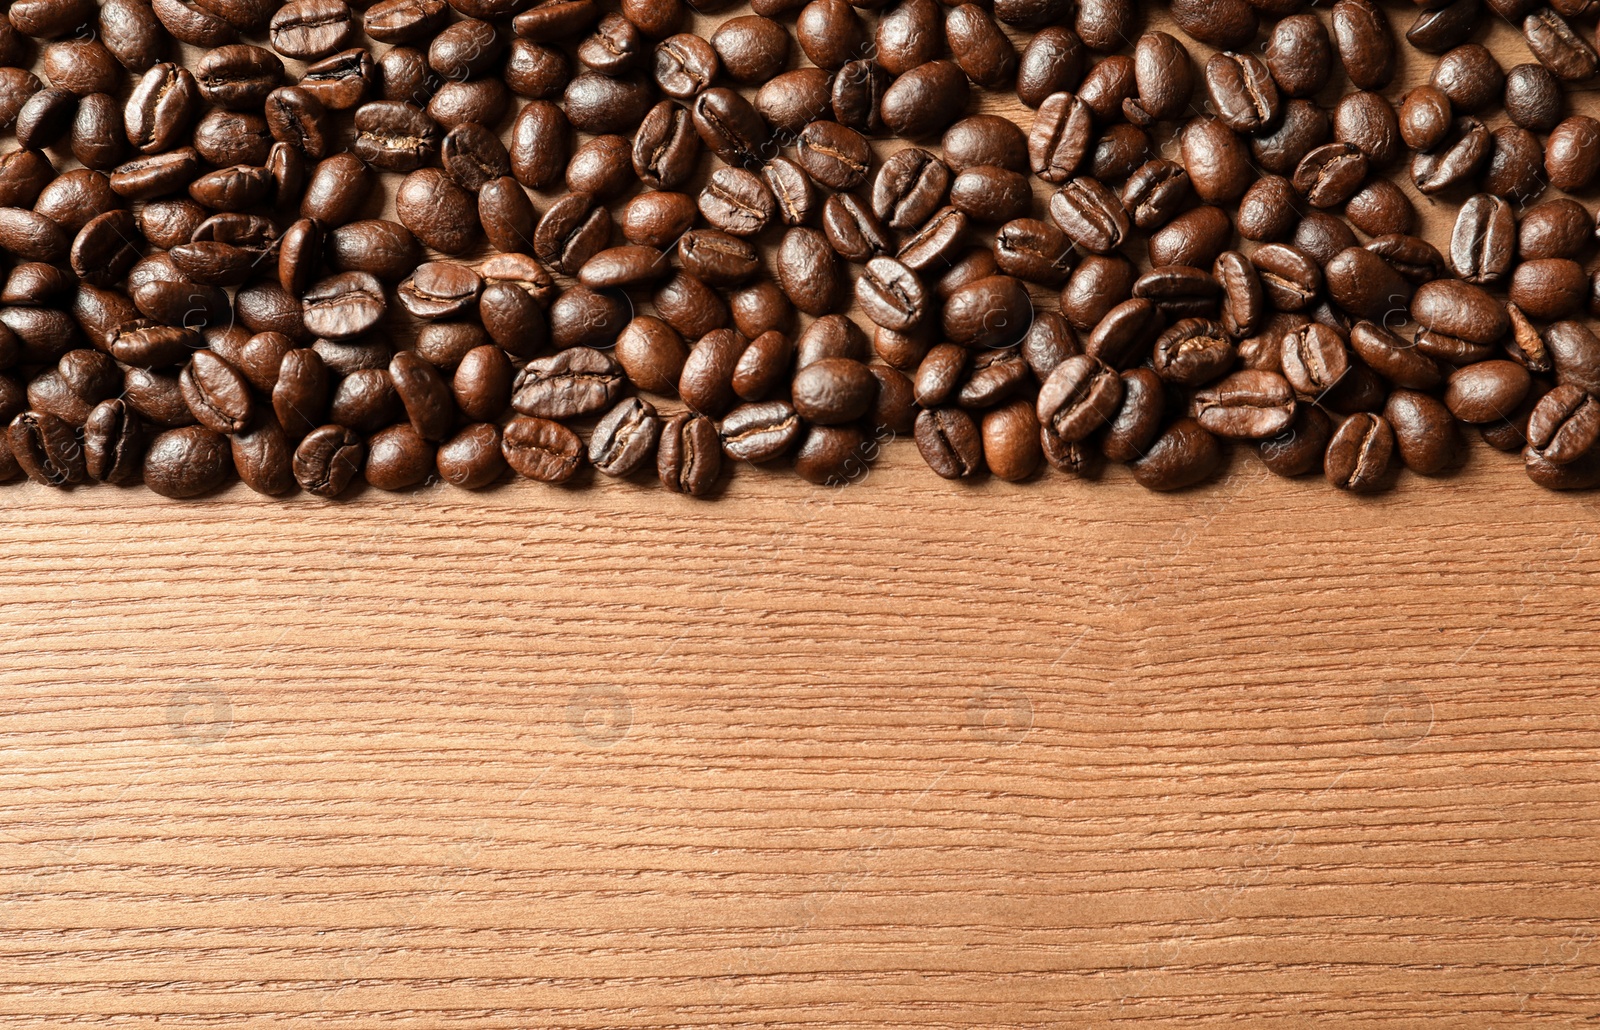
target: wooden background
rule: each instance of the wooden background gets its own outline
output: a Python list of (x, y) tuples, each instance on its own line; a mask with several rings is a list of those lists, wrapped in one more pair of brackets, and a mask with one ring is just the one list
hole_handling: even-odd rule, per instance
[[(112, 487), (62, 493), (22, 484), (0, 493), (0, 1029), (48, 1027), (890, 1027), (1302, 1026), (1324, 1018), (1346, 1027), (1588, 1026), (1600, 1010), (1596, 637), (1597, 501), (1531, 486), (1515, 460), (1475, 444), (1460, 470), (1367, 500), (1272, 477), (1243, 453), (1208, 487), (1173, 497), (1145, 493), (1120, 469), (1091, 484), (1049, 473), (1033, 484), (947, 485), (898, 441), (860, 482), (824, 490), (783, 474), (742, 469), (718, 503), (693, 502), (635, 482), (353, 496), (343, 503), (258, 498), (240, 487), (190, 505)], [(1491, 37), (1507, 66), (1528, 58), (1514, 32), (1498, 24)]]

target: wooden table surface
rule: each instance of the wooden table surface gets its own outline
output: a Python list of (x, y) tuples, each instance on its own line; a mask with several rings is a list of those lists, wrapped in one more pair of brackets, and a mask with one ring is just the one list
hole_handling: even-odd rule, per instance
[[(8, 726), (0, 747), (0, 1029), (50, 1027), (890, 1027), (1303, 1026), (1586, 1027), (1600, 1011), (1600, 810), (1596, 498), (1542, 493), (1511, 458), (1475, 443), (1460, 470), (1367, 500), (1272, 476), (1242, 452), (1212, 485), (1173, 497), (1145, 493), (1120, 469), (1097, 482), (946, 484), (900, 440), (860, 482), (825, 490), (780, 473), (741, 469), (719, 502), (693, 502), (635, 482), (353, 496), (343, 503), (258, 498), (239, 486), (194, 504), (169, 503), (140, 490), (5, 487), (0, 512), (0, 685)], [(1509, 25), (1491, 32), (1507, 67), (1528, 57)], [(1420, 81), (1428, 63), (1409, 55), (1405, 78)]]

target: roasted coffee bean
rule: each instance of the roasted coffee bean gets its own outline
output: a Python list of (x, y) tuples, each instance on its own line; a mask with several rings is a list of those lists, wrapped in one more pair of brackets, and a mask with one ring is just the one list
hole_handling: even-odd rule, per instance
[(376, 66), (369, 52), (362, 48), (353, 48), (333, 55), (311, 64), (306, 70), (298, 85), (310, 92), (329, 110), (349, 110), (357, 107), (372, 91), (377, 75)]
[(249, 383), (237, 369), (209, 351), (202, 350), (197, 352), (179, 376), (179, 384), (186, 403), (200, 424), (219, 433), (241, 432), (249, 423), (254, 412)]
[(1186, 110), (1193, 86), (1192, 64), (1187, 50), (1172, 35), (1162, 32), (1145, 32), (1135, 44), (1135, 78), (1137, 95), (1124, 101), (1122, 105), (1123, 114), (1133, 123), (1146, 127), (1156, 121), (1174, 119)]
[(154, 492), (171, 499), (189, 499), (209, 492), (221, 486), (233, 468), (229, 444), (223, 435), (201, 425), (165, 430), (154, 437), (144, 453), (142, 480)]
[(1270, 371), (1244, 370), (1235, 373), (1213, 386), (1195, 394), (1192, 406), (1194, 416), (1201, 427), (1216, 435), (1236, 439), (1265, 440), (1277, 436), (1288, 428), (1294, 417), (1296, 404), (1292, 385), (1282, 376)]
[(575, 275), (589, 259), (609, 245), (612, 227), (611, 218), (608, 211), (587, 194), (568, 194), (549, 207), (535, 229), (532, 242), (535, 255), (549, 267), (562, 274)]
[(99, 37), (106, 46), (129, 71), (141, 74), (164, 57), (169, 40), (163, 26), (149, 5), (138, 0), (107, 0), (99, 6)]
[(785, 293), (798, 309), (812, 315), (820, 316), (832, 311), (842, 299), (843, 283), (835, 254), (822, 233), (805, 227), (793, 227), (786, 232), (779, 247), (776, 261), (778, 279)]
[(1522, 402), (1531, 385), (1529, 373), (1522, 365), (1507, 360), (1491, 360), (1476, 363), (1460, 369), (1450, 375), (1446, 383), (1444, 402), (1454, 416), (1468, 423), (1484, 423), (1510, 417)]
[[(1026, 106), (1037, 108), (1053, 93), (1073, 90), (1081, 80), (1085, 63), (1085, 48), (1083, 42), (1072, 29), (1059, 25), (1045, 27), (1034, 34), (1020, 57), (1016, 85), (1016, 95)], [(880, 61), (884, 60), (883, 23), (889, 21), (888, 16), (880, 22), (879, 39)], [(937, 50), (929, 43), (930, 53), (918, 55), (924, 60), (932, 60)], [(937, 37), (929, 33), (918, 37), (937, 43)], [(907, 66), (891, 69), (896, 75), (909, 70)]]
[(907, 331), (921, 322), (927, 313), (927, 299), (921, 283), (916, 274), (900, 262), (891, 257), (875, 257), (867, 262), (864, 274), (857, 282), (855, 294), (862, 311), (877, 325), (896, 331)]
[(1453, 117), (1451, 103), (1443, 91), (1432, 85), (1421, 85), (1408, 92), (1403, 98), (1398, 115), (1398, 125), (1403, 141), (1414, 150), (1428, 151), (1442, 143), (1450, 131)]
[[(557, 349), (610, 347), (631, 317), (632, 309), (626, 296), (619, 291), (598, 291), (580, 285), (564, 290), (550, 307), (548, 319), (550, 341)], [(529, 295), (519, 291), (520, 296), (534, 304), (525, 314), (514, 309), (499, 317), (486, 317), (485, 306), (493, 285), (485, 289), (485, 300), (480, 302), (480, 313), (491, 336), (501, 346), (530, 353), (542, 349), (535, 334), (530, 334), (525, 325), (519, 323), (523, 318), (540, 319), (543, 313)]]
[(811, 62), (820, 68), (836, 70), (849, 61), (863, 56), (869, 44), (867, 27), (851, 6), (843, 0), (814, 0), (801, 11), (794, 31), (799, 44)]
[(1070, 242), (1064, 234), (1051, 223), (1025, 217), (1004, 224), (996, 235), (994, 250), (998, 270), (1027, 282), (1048, 286), (1058, 286), (1067, 279), (1072, 260)]
[(1394, 41), (1386, 17), (1368, 0), (1340, 0), (1333, 6), (1333, 29), (1339, 55), (1351, 82), (1359, 89), (1378, 90), (1388, 85), (1395, 73)]
[(629, 244), (600, 251), (583, 264), (578, 275), (580, 282), (591, 289), (600, 290), (645, 286), (662, 278), (671, 270), (665, 254), (657, 249)]
[(374, 101), (360, 107), (355, 114), (356, 138), (352, 147), (354, 154), (371, 165), (384, 171), (401, 172), (414, 170), (424, 163), (438, 148), (438, 126), (426, 113), (410, 103), (387, 101)]
[(739, 361), (748, 345), (747, 341), (736, 332), (724, 328), (708, 333), (695, 344), (684, 364), (678, 385), (678, 393), (690, 407), (699, 413), (714, 417), (722, 416), (736, 401), (733, 383)]
[(514, 385), (512, 405), (519, 413), (544, 418), (567, 419), (595, 413), (604, 409), (614, 402), (625, 380), (622, 367), (606, 353), (579, 346), (530, 362), (519, 375)]
[(1210, 477), (1222, 463), (1222, 451), (1215, 437), (1193, 418), (1181, 418), (1159, 435), (1144, 455), (1131, 466), (1135, 481), (1146, 488), (1157, 491), (1174, 491), (1192, 486)]
[(927, 138), (937, 134), (957, 118), (967, 105), (969, 90), (967, 76), (955, 62), (947, 60), (934, 60), (921, 65), (898, 77), (885, 92), (881, 105), (881, 114), (885, 125), (894, 135), (914, 140)]
[(1327, 444), (1332, 434), (1332, 425), (1326, 413), (1319, 407), (1312, 405), (1298, 405), (1294, 420), (1284, 432), (1272, 438), (1260, 441), (1257, 446), (1257, 452), (1269, 470), (1280, 476), (1294, 477), (1318, 470), (1322, 465)]
[(945, 203), (951, 179), (950, 171), (943, 161), (927, 151), (916, 148), (907, 148), (897, 152), (884, 162), (874, 182), (872, 194), (872, 210), (890, 229), (907, 230), (921, 226)]
[(1037, 470), (1043, 458), (1039, 422), (1032, 405), (1025, 400), (1017, 399), (987, 412), (982, 418), (981, 433), (985, 463), (997, 478), (1013, 482), (1025, 480)]
[(1371, 236), (1409, 233), (1414, 226), (1416, 218), (1415, 208), (1403, 190), (1389, 179), (1376, 179), (1370, 181), (1347, 202), (1344, 215), (1352, 225)]
[(1295, 204), (1300, 200), (1288, 178), (1269, 174), (1259, 179), (1241, 198), (1237, 214), (1238, 231), (1244, 238), (1262, 242), (1279, 240), (1292, 233), (1296, 218)]
[(1476, 0), (1452, 0), (1437, 9), (1420, 11), (1406, 35), (1406, 40), (1413, 48), (1428, 53), (1441, 54), (1465, 42), (1477, 26), (1480, 6)]
[(439, 447), (436, 454), (436, 466), (441, 478), (458, 488), (472, 490), (481, 489), (495, 482), (505, 470), (506, 464), (501, 447), (500, 431), (494, 424), (480, 422), (466, 427)]
[[(1419, 191), (1425, 194), (1434, 194), (1471, 179), (1487, 166), (1493, 146), (1493, 139), (1488, 129), (1475, 119), (1462, 118), (1457, 120), (1450, 139), (1433, 152), (1415, 155), (1412, 164), (1412, 178)], [(1559, 142), (1552, 134), (1561, 174), (1582, 174), (1582, 157), (1574, 164), (1569, 142)], [(1551, 150), (1547, 149), (1546, 166), (1548, 171)], [(1551, 184), (1556, 185), (1556, 173), (1551, 174)]]
[(1218, 53), (1208, 61), (1205, 70), (1207, 91), (1218, 118), (1235, 132), (1252, 133), (1275, 124), (1281, 112), (1278, 90), (1266, 63), (1252, 54)]
[(1089, 69), (1078, 89), (1077, 94), (1102, 124), (1112, 123), (1123, 117), (1123, 102), (1137, 96), (1136, 69), (1133, 59), (1124, 55), (1112, 55), (1102, 60)]
[(1521, 64), (1512, 68), (1506, 75), (1504, 101), (1506, 113), (1517, 125), (1535, 132), (1548, 132), (1555, 128), (1561, 118), (1563, 96), (1560, 82), (1550, 70), (1535, 64)]
[(1503, 72), (1490, 52), (1480, 45), (1468, 43), (1457, 47), (1442, 55), (1429, 81), (1448, 96), (1456, 110), (1471, 113), (1480, 110), (1501, 96), (1504, 83)]
[(1138, 279), (1134, 285), (1132, 296), (1153, 301), (1163, 314), (1170, 318), (1183, 319), (1214, 315), (1218, 307), (1220, 287), (1214, 278), (1201, 268), (1185, 265), (1159, 265)]
[(1201, 318), (1183, 318), (1161, 335), (1156, 341), (1152, 357), (1152, 368), (1164, 380), (1190, 387), (1202, 385), (1227, 372), (1234, 362), (1235, 354), (1233, 343), (1225, 327), (1219, 322)]
[(655, 46), (653, 58), (653, 72), (656, 83), (667, 95), (680, 100), (688, 100), (711, 85), (720, 70), (720, 62), (716, 51), (711, 44), (701, 37), (691, 34), (678, 34), (669, 37)]
[[(678, 256), (686, 271), (713, 286), (731, 286), (741, 284), (754, 276), (761, 266), (759, 258), (754, 248), (746, 242), (719, 231), (695, 229), (683, 234), (678, 243)], [(797, 248), (808, 248), (810, 243), (800, 243)]]
[(1551, 258), (1520, 262), (1516, 267), (1509, 288), (1510, 299), (1520, 310), (1537, 319), (1553, 321), (1573, 316), (1583, 304), (1589, 289), (1589, 279), (1577, 262), (1567, 259)]
[(1276, 129), (1252, 136), (1249, 142), (1249, 151), (1264, 172), (1285, 176), (1292, 173), (1307, 153), (1328, 141), (1332, 132), (1331, 121), (1328, 114), (1309, 100), (1297, 98), (1287, 101), (1283, 106), (1283, 113)]
[(1444, 380), (1437, 362), (1391, 331), (1372, 322), (1363, 321), (1355, 324), (1350, 331), (1350, 342), (1357, 355), (1371, 368), (1398, 387), (1414, 390), (1430, 390)]
[(734, 391), (742, 399), (749, 401), (763, 400), (778, 387), (787, 375), (793, 360), (794, 348), (789, 338), (780, 332), (769, 330), (757, 334), (740, 356), (731, 380)]
[(1180, 164), (1159, 159), (1145, 163), (1136, 170), (1125, 185), (1120, 199), (1134, 226), (1147, 230), (1156, 229), (1171, 221), (1186, 202), (1190, 194), (1189, 176)]
[(759, 166), (767, 156), (771, 138), (764, 120), (744, 98), (728, 89), (717, 87), (706, 90), (695, 97), (691, 109), (693, 126), (706, 146), (727, 164), (745, 167)]
[(1578, 387), (1568, 384), (1557, 385), (1537, 402), (1528, 420), (1528, 450), (1552, 465), (1566, 465), (1590, 455), (1600, 439), (1600, 402)]
[(830, 244), (840, 256), (853, 263), (864, 263), (874, 257), (893, 251), (893, 241), (872, 211), (853, 194), (837, 194), (829, 197), (823, 208), (822, 220), (824, 233)]
[(1352, 368), (1345, 339), (1337, 330), (1316, 321), (1284, 336), (1282, 341), (1281, 356), (1283, 374), (1302, 400), (1318, 401), (1339, 383)]
[(1165, 405), (1165, 389), (1160, 378), (1149, 368), (1139, 368), (1122, 373), (1123, 392), (1119, 407), (1101, 439), (1101, 450), (1108, 459), (1120, 462), (1133, 462), (1143, 456), (1158, 434)]
[(91, 480), (121, 485), (130, 483), (141, 478), (146, 436), (143, 422), (126, 401), (119, 398), (103, 400), (89, 413), (83, 429), (83, 445), (86, 473)]
[(380, 0), (367, 9), (363, 17), (363, 27), (367, 35), (376, 40), (393, 45), (404, 44), (432, 37), (446, 23), (450, 7), (442, 0)]
[(1515, 258), (1516, 242), (1516, 222), (1511, 205), (1501, 197), (1479, 194), (1468, 199), (1458, 212), (1449, 249), (1449, 265), (1459, 278), (1480, 285), (1495, 283), (1508, 273)]
[(774, 400), (764, 402), (743, 404), (730, 411), (722, 422), (720, 430), (720, 445), (722, 452), (732, 459), (758, 464), (774, 460), (788, 453), (804, 433), (804, 424), (793, 406), (784, 401)]
[(1381, 322), (1404, 311), (1412, 296), (1412, 285), (1391, 266), (1371, 251), (1355, 246), (1341, 251), (1330, 260), (1322, 271), (1330, 298), (1344, 310), (1359, 318)]
[(662, 427), (657, 453), (657, 469), (660, 480), (669, 491), (697, 497), (705, 496), (711, 492), (720, 474), (721, 462), (721, 449), (715, 425), (707, 418), (689, 413), (680, 413), (667, 420)]
[(1362, 412), (1350, 416), (1335, 431), (1328, 445), (1324, 460), (1325, 476), (1334, 487), (1360, 494), (1375, 493), (1386, 486), (1395, 443), (1394, 432), (1387, 419), (1380, 415)]
[(1196, 194), (1207, 203), (1221, 203), (1237, 200), (1254, 181), (1256, 175), (1250, 166), (1247, 148), (1235, 133), (1219, 120), (1211, 118), (1199, 118), (1188, 123), (1183, 131), (1181, 143), (1182, 159)]
[(1279, 311), (1303, 311), (1314, 303), (1322, 287), (1322, 271), (1314, 261), (1302, 251), (1290, 244), (1268, 244), (1258, 248), (1250, 257), (1257, 270), (1268, 302)]
[(754, 236), (766, 227), (775, 215), (776, 203), (772, 194), (760, 176), (741, 168), (723, 168), (715, 169), (699, 200), (700, 212), (713, 227), (736, 236)]
[(1333, 207), (1349, 199), (1364, 181), (1368, 170), (1367, 158), (1358, 147), (1348, 143), (1331, 143), (1314, 149), (1301, 160), (1292, 177), (1293, 185), (1312, 206), (1322, 208)]
[(1267, 43), (1265, 61), (1278, 87), (1291, 97), (1309, 97), (1320, 91), (1330, 75), (1332, 64), (1332, 47), (1327, 32), (1315, 15), (1306, 13), (1285, 17), (1277, 23)]
[(793, 138), (809, 123), (831, 113), (834, 76), (822, 68), (802, 68), (780, 74), (763, 85), (757, 92), (753, 103), (756, 111), (785, 139)]
[(1192, 209), (1179, 216), (1151, 236), (1148, 247), (1152, 265), (1188, 265), (1200, 267), (1207, 266), (1226, 248), (1231, 240), (1232, 227), (1227, 215), (1220, 209), (1209, 205)]
[(916, 404), (925, 408), (934, 408), (948, 403), (955, 398), (966, 370), (968, 351), (958, 345), (946, 343), (937, 345), (931, 348), (918, 366), (913, 382), (913, 397)]
[(402, 224), (427, 246), (447, 254), (462, 254), (473, 248), (481, 237), (481, 226), (478, 219), (476, 199), (440, 169), (423, 167), (405, 177), (395, 195), (395, 210)]
[(1560, 198), (1536, 205), (1523, 212), (1519, 227), (1517, 251), (1521, 259), (1530, 261), (1551, 258), (1577, 258), (1581, 256), (1588, 242), (1592, 221), (1585, 207), (1569, 198)]
[(1386, 400), (1383, 416), (1393, 430), (1397, 450), (1406, 468), (1423, 475), (1432, 475), (1444, 470), (1454, 458), (1459, 444), (1459, 433), (1450, 412), (1439, 400), (1428, 394), (1410, 390), (1397, 390)]
[(929, 467), (941, 477), (952, 480), (970, 478), (982, 472), (984, 468), (982, 437), (979, 428), (968, 413), (958, 408), (947, 407), (922, 411), (917, 417), (914, 434), (918, 450)]
[(1084, 439), (1104, 425), (1115, 415), (1122, 399), (1123, 382), (1114, 369), (1097, 359), (1084, 355), (1077, 355), (1066, 359), (1053, 370), (1040, 389), (1036, 412), (1043, 433), (1053, 446), (1070, 444)]
[(1079, 264), (1061, 294), (1061, 310), (1072, 326), (1082, 330), (1091, 330), (1116, 306), (1131, 297), (1131, 289), (1138, 275), (1129, 261), (1120, 255), (1104, 256), (1091, 254)]
[(1108, 254), (1120, 247), (1131, 231), (1131, 222), (1119, 199), (1097, 179), (1079, 178), (1069, 182), (1054, 194), (1050, 203), (1050, 214), (1056, 223), (1074, 243), (1096, 254)]
[(1582, 323), (1575, 321), (1562, 321), (1554, 324), (1546, 330), (1544, 338), (1559, 383), (1576, 385), (1590, 393), (1600, 392), (1600, 339)]
[(1490, 344), (1499, 340), (1509, 330), (1509, 319), (1503, 306), (1480, 287), (1455, 280), (1441, 279), (1426, 283), (1416, 289), (1410, 305), (1410, 314), (1424, 329), (1476, 344)]

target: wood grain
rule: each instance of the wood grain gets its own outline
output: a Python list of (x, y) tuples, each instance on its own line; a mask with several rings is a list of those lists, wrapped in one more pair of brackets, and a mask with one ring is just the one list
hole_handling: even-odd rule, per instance
[[(858, 483), (820, 490), (784, 474), (741, 469), (717, 503), (696, 503), (635, 482), (354, 496), (342, 503), (262, 500), (239, 486), (195, 504), (172, 504), (137, 490), (6, 487), (0, 513), (0, 698), (0, 1027), (762, 1027), (1588, 1026), (1600, 1010), (1596, 641), (1597, 503), (1533, 489), (1515, 460), (1475, 444), (1462, 468), (1367, 501), (1271, 476), (1244, 453), (1209, 487), (1174, 497), (1145, 494), (1119, 469), (1097, 482), (947, 485), (897, 441)], [(1507, 66), (1527, 58), (1504, 25), (1493, 36)]]

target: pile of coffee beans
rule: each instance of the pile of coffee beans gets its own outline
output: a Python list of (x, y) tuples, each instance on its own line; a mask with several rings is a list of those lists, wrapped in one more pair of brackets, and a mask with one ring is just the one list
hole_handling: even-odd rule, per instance
[[(739, 463), (785, 465), (813, 483), (853, 482), (890, 439), (906, 435), (938, 476), (1028, 480), (1047, 466), (1082, 477), (1113, 461), (1151, 490), (1187, 488), (1212, 476), (1233, 439), (1281, 476), (1314, 475), (1358, 494), (1457, 466), (1470, 427), (1552, 490), (1600, 486), (1600, 341), (1584, 316), (1600, 313), (1600, 279), (1584, 266), (1596, 218), (1575, 198), (1600, 182), (1600, 120), (1566, 110), (1570, 89), (1597, 80), (1596, 0), (1420, 0), (1403, 15), (1365, 0), (1172, 0), (1158, 9), (1128, 0), (752, 0), (490, 0), (220, 0), (15, 0), (0, 18), (0, 126), (17, 140), (0, 158), (0, 247), (9, 257), (0, 302), (0, 479), (145, 485), (166, 497), (196, 497), (237, 478), (260, 493), (340, 496), (356, 482), (398, 491), (441, 480), (471, 490), (517, 475), (555, 484), (600, 472), (704, 497)], [(1509, 20), (1530, 58), (1507, 71), (1480, 40)], [(1454, 214), (1448, 240), (1423, 238), (1419, 204)], [(1416, 60), (1432, 66), (1425, 83), (1395, 96), (1397, 73)]]

